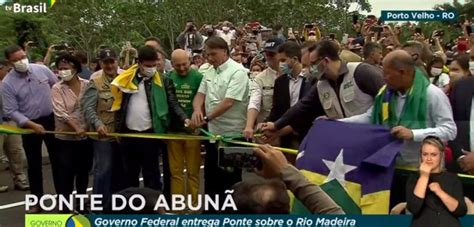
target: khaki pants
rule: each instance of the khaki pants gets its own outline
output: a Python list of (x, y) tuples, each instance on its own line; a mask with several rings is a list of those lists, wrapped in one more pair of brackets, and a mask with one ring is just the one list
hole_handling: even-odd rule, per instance
[[(21, 135), (14, 135), (2, 134), (0, 137), (0, 148), (7, 157), (9, 161), (9, 166), (11, 175), (13, 180), (15, 184), (19, 182), (26, 182), (27, 178), (24, 169), (24, 151), (22, 143), (22, 139)], [(11, 121), (7, 121), (9, 122), (4, 122), (4, 125), (16, 126), (15, 122)]]
[[(194, 207), (197, 205), (197, 197), (199, 190), (199, 175), (201, 159), (200, 148), (200, 141), (196, 140), (168, 140), (168, 158), (170, 167), (171, 177), (171, 194), (179, 194), (184, 195), (191, 194), (192, 198), (192, 203)], [(187, 171), (188, 180), (185, 184), (183, 171), (185, 166)], [(185, 193), (185, 185), (187, 189), (187, 193)], [(187, 205), (190, 202), (186, 202)]]

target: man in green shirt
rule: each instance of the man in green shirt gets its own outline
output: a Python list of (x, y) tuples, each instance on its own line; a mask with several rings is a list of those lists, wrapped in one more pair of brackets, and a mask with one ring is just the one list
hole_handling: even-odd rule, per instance
[[(240, 64), (229, 58), (229, 49), (225, 40), (219, 37), (209, 37), (205, 43), (205, 50), (209, 64), (213, 66), (202, 70), (203, 76), (200, 86), (193, 103), (194, 112), (192, 117), (193, 123), (199, 126), (207, 124), (209, 131), (214, 134), (221, 135), (232, 135), (241, 134), (245, 127), (246, 121), (247, 108), (249, 100), (249, 80), (245, 68)], [(216, 143), (211, 143), (206, 148), (205, 173), (204, 177), (205, 183), (205, 194), (212, 195), (219, 194), (220, 198), (224, 198), (224, 192), (237, 182), (241, 181), (241, 171), (237, 170), (230, 172), (225, 171), (217, 166), (218, 155)]]
[[(168, 157), (171, 176), (171, 193), (184, 195), (191, 194), (193, 207), (197, 207), (197, 198), (199, 190), (199, 175), (201, 159), (200, 152), (200, 141), (196, 140), (168, 140)], [(176, 96), (180, 105), (188, 116), (192, 116), (193, 110), (192, 103), (200, 85), (203, 75), (196, 70), (190, 68), (190, 61), (185, 50), (177, 49), (171, 54), (171, 60), (174, 70), (168, 74), (169, 78), (174, 82)], [(183, 174), (184, 167), (186, 167), (188, 176), (187, 181), (185, 185)], [(184, 128), (173, 128), (171, 131), (180, 133), (185, 132)], [(187, 193), (184, 192), (187, 187)], [(184, 203), (189, 205), (189, 202)]]

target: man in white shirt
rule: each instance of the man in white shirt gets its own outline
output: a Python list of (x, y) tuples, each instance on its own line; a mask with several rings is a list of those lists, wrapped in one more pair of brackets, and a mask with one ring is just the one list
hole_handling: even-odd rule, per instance
[[(396, 161), (396, 166), (418, 167), (420, 155), (419, 151), (421, 143), (427, 136), (435, 136), (444, 141), (452, 140), (456, 137), (457, 129), (454, 121), (450, 103), (443, 91), (434, 85), (430, 84), (421, 70), (417, 69), (415, 62), (411, 55), (407, 52), (402, 50), (397, 50), (390, 53), (384, 58), (383, 63), (384, 79), (387, 85), (383, 87), (375, 99), (374, 104), (366, 113), (343, 119), (340, 121), (358, 123), (368, 123), (381, 124), (391, 128), (392, 134), (396, 137), (403, 140), (404, 144), (400, 153)], [(407, 179), (406, 176), (395, 175), (392, 185), (391, 202), (391, 207), (405, 200), (405, 187)], [(388, 102), (388, 110), (383, 111), (382, 99), (383, 103)]]
[[(430, 83), (426, 90), (427, 104), (427, 108), (426, 112), (428, 116), (426, 120), (426, 128), (420, 129), (411, 129), (401, 125), (393, 126), (392, 133), (399, 138), (405, 140), (405, 144), (397, 161), (397, 165), (409, 166), (416, 167), (419, 163), (419, 148), (422, 140), (428, 136), (436, 136), (445, 141), (454, 139), (456, 135), (456, 126), (453, 120), (453, 115), (448, 98), (440, 89)], [(411, 57), (407, 52), (400, 50), (389, 53), (385, 58), (383, 62), (384, 72), (384, 78), (387, 84), (387, 87), (392, 89), (395, 93), (397, 101), (396, 112), (399, 118), (401, 118), (402, 110), (408, 108), (404, 106), (408, 96), (408, 92), (414, 83), (415, 67), (413, 59), (409, 60), (404, 57)], [(373, 106), (366, 113), (343, 119), (340, 121), (362, 123), (371, 123), (373, 115), (378, 113), (373, 113)], [(391, 85), (395, 83), (401, 83), (401, 85)], [(418, 119), (412, 119), (415, 121)]]
[[(116, 78), (111, 84), (121, 91), (114, 94), (114, 104), (111, 109), (118, 111), (116, 118), (117, 131), (121, 133), (166, 133), (171, 121), (170, 118), (171, 114), (178, 116), (179, 121), (172, 123), (183, 125), (188, 125), (191, 123), (177, 101), (173, 83), (166, 77), (157, 73), (158, 55), (156, 49), (150, 46), (144, 46), (138, 50), (138, 65), (134, 65)], [(162, 187), (159, 164), (159, 158), (161, 150), (164, 147), (161, 141), (152, 139), (134, 138), (122, 138), (120, 146), (124, 159), (127, 187), (139, 187), (139, 174), (142, 172), (145, 187), (161, 191)]]
[(277, 57), (278, 48), (284, 41), (275, 37), (274, 39), (270, 39), (265, 43), (264, 50), (265, 58), (268, 68), (257, 75), (250, 83), (250, 99), (247, 111), (247, 120), (246, 127), (244, 130), (244, 136), (248, 139), (253, 138), (255, 124), (262, 123), (269, 115), (272, 108), (274, 89), (274, 85), (276, 78), (280, 75), (278, 74), (279, 68), (279, 63)]

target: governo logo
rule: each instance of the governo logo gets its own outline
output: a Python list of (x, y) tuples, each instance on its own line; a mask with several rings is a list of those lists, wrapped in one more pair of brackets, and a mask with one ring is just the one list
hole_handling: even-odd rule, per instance
[(91, 224), (89, 220), (86, 216), (78, 214), (79, 215), (74, 215), (69, 218), (66, 223), (66, 227), (91, 227)]

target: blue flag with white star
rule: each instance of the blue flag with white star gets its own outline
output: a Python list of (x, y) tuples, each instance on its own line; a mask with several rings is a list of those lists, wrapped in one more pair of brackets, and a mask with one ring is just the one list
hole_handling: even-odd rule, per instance
[(300, 147), (296, 162), (296, 166), (313, 182), (320, 185), (337, 180), (350, 197), (360, 208), (363, 214), (388, 214), (391, 183), (393, 178), (396, 157), (402, 146), (402, 141), (391, 136), (390, 129), (376, 125), (346, 123), (335, 121), (317, 120), (306, 136)]

